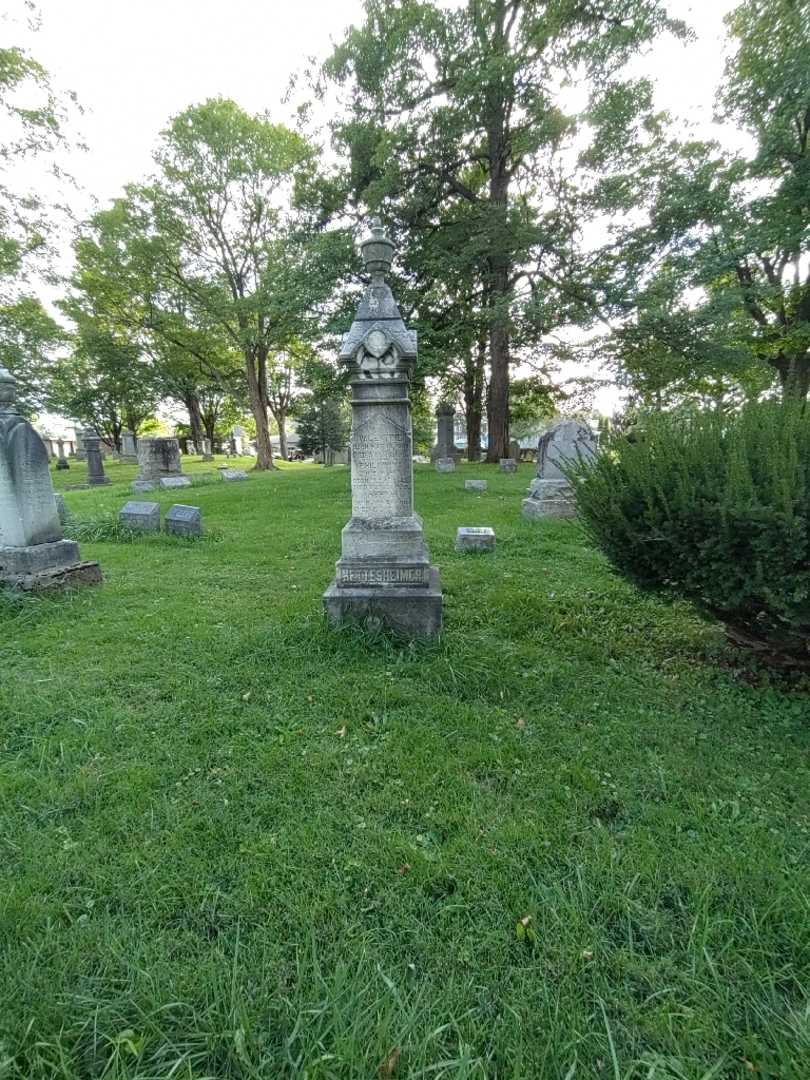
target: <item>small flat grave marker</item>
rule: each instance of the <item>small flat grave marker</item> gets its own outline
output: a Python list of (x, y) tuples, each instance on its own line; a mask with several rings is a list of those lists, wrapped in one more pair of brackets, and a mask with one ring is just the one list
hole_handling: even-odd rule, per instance
[(136, 494), (149, 492), (155, 490), (156, 484), (152, 481), (136, 480), (132, 482), (131, 487), (132, 492)]
[(119, 517), (121, 524), (132, 530), (147, 532), (158, 532), (160, 528), (160, 505), (156, 502), (134, 501), (128, 501), (120, 512)]
[(459, 552), (478, 551), (494, 551), (496, 543), (495, 531), (490, 527), (458, 527), (456, 537), (455, 550)]
[(160, 487), (163, 489), (173, 489), (189, 487), (191, 486), (191, 479), (185, 476), (169, 476), (160, 478)]
[(500, 459), (500, 471), (503, 473), (515, 473), (517, 470), (517, 460), (513, 458)]
[(487, 489), (487, 480), (469, 479), (465, 481), (465, 490), (475, 492), (485, 492)]
[(166, 532), (173, 535), (189, 537), (200, 537), (203, 533), (201, 508), (180, 504), (176, 504), (171, 507), (164, 520), (164, 527)]
[(435, 468), (438, 473), (451, 473), (455, 471), (456, 465), (454, 458), (437, 458), (435, 462)]
[(243, 481), (248, 479), (247, 473), (242, 470), (232, 469), (223, 469), (221, 473), (223, 480), (227, 482)]

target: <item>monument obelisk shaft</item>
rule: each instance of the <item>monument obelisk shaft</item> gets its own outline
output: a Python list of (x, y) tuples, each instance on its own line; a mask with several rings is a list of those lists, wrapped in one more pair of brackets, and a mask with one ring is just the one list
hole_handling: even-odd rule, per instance
[(340, 359), (350, 372), (352, 394), (352, 437), (351, 442), (352, 516), (342, 533), (342, 558), (338, 561), (336, 578), (324, 596), (325, 609), (333, 622), (372, 620), (410, 637), (432, 637), (441, 630), (442, 602), (438, 571), (431, 565), (419, 516), (414, 513), (413, 494), (412, 435), (409, 386), (417, 355), (416, 334), (406, 328), (385, 277), (392, 263), (393, 245), (376, 221), (371, 236), (362, 243), (363, 259), (371, 278), (351, 328), (341, 344)]

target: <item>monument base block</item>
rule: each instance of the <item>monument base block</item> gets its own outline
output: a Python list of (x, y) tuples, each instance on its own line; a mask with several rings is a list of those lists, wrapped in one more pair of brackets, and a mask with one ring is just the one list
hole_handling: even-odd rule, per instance
[(0, 584), (29, 591), (79, 584), (94, 584), (102, 581), (102, 574), (98, 563), (80, 561), (78, 544), (67, 539), (25, 547), (0, 547)]
[(413, 638), (428, 639), (438, 636), (442, 627), (442, 595), (438, 568), (431, 566), (429, 570), (429, 584), (427, 588), (400, 587), (348, 587), (339, 585), (336, 578), (323, 595), (324, 607), (330, 622), (336, 626), (348, 623), (383, 625), (396, 633)]
[(576, 503), (574, 493), (566, 480), (551, 480), (535, 479), (531, 484), (529, 497), (523, 500), (522, 505), (523, 517), (530, 520), (542, 518), (572, 518), (576, 516)]

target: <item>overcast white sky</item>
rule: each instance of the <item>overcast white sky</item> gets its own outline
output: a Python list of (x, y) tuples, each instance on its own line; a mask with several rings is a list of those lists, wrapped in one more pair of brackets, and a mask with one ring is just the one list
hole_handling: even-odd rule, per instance
[[(288, 119), (292, 107), (281, 103), (290, 77), (311, 55), (324, 56), (349, 24), (362, 18), (362, 0), (181, 0), (37, 0), (42, 22), (38, 32), (30, 35), (22, 24), (7, 23), (1, 28), (6, 40), (26, 47), (50, 72), (57, 88), (74, 90), (86, 111), (78, 123), (89, 150), (72, 154), (68, 166), (86, 194), (71, 196), (79, 214), (89, 208), (91, 196), (103, 204), (117, 195), (125, 183), (143, 178), (150, 171), (152, 149), (168, 118), (192, 103), (217, 95), (231, 97), (249, 111), (269, 110), (276, 120)], [(686, 20), (698, 33), (698, 41), (688, 45), (662, 40), (643, 63), (656, 79), (659, 106), (696, 121), (705, 135), (711, 122), (711, 107), (723, 64), (723, 16), (735, 6), (735, 0), (670, 0), (669, 12)], [(608, 393), (598, 404), (608, 408), (613, 402)], [(0, 9), (15, 10), (15, 0)]]

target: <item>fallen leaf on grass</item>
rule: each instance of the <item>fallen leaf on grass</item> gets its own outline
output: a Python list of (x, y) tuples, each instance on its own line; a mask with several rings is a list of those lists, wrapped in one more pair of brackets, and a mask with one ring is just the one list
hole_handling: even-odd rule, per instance
[(252, 691), (249, 690), (241, 696), (243, 701), (247, 701), (251, 698)]
[(526, 722), (524, 718), (519, 718), (515, 723), (516, 728), (519, 730), (524, 730), (526, 726)]
[(537, 936), (535, 931), (531, 925), (532, 919), (532, 915), (526, 915), (517, 922), (516, 927), (516, 936), (519, 941), (523, 941), (529, 944), (533, 944), (537, 941)]
[(410, 864), (404, 863), (399, 866), (398, 872), (401, 876), (407, 873), (411, 870)]
[(394, 1048), (383, 1061), (379, 1068), (379, 1075), (382, 1080), (386, 1080), (394, 1075), (396, 1069), (401, 1055), (401, 1050), (398, 1048)]
[(344, 738), (347, 732), (347, 728), (344, 724), (344, 726), (337, 730), (335, 733), (337, 737)]

